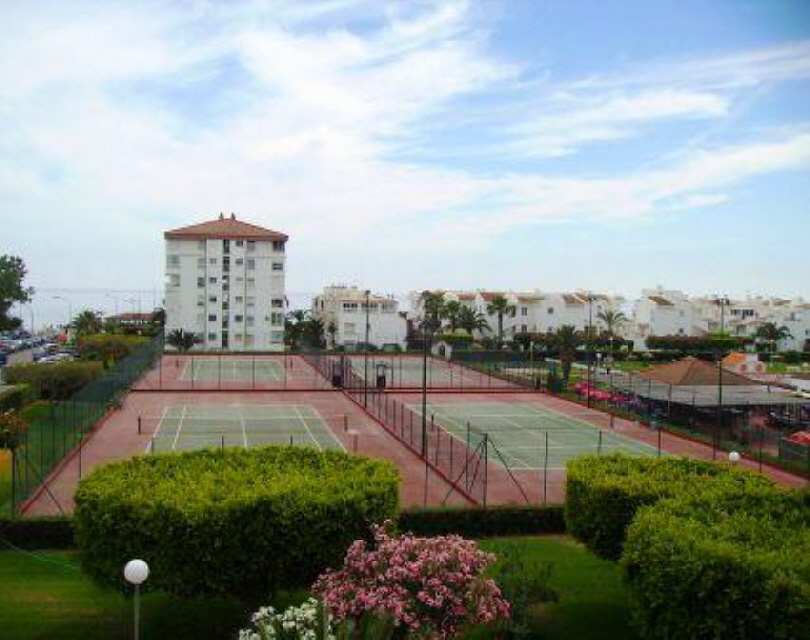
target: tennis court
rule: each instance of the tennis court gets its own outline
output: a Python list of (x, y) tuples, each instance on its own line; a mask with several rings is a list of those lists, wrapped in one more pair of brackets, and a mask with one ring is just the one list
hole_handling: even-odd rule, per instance
[(331, 449), (344, 450), (343, 445), (334, 434), (333, 428), (347, 428), (347, 419), (346, 415), (324, 416), (310, 404), (274, 403), (270, 404), (183, 404), (166, 406), (160, 418), (139, 418), (139, 429), (145, 429), (153, 434), (147, 447), (148, 452), (184, 451), (204, 448), (233, 446), (246, 447), (279, 444), (313, 447), (320, 450)]
[(186, 360), (182, 365), (181, 381), (210, 382), (217, 381), (230, 382), (255, 380), (260, 381), (282, 381), (285, 377), (285, 366), (284, 361), (272, 360), (264, 360), (253, 358), (228, 358), (211, 359), (193, 358)]
[[(385, 375), (387, 388), (420, 388), (423, 381), (423, 357), (372, 354), (367, 359), (362, 355), (348, 356), (353, 371), (362, 379), (366, 377), (366, 361), (368, 368), (368, 378), (371, 383), (376, 385), (377, 375)], [(427, 387), (432, 388), (445, 388), (454, 389), (503, 387), (512, 386), (510, 383), (454, 362), (430, 357), (427, 360)]]
[[(580, 414), (568, 414), (533, 404), (490, 401), (486, 402), (444, 403), (427, 403), (427, 412), (434, 422), (461, 442), (469, 442), (473, 448), (480, 443), (485, 432), (500, 455), (490, 455), (490, 460), (495, 460), (512, 470), (530, 470), (564, 468), (566, 460), (584, 454), (603, 454), (619, 452), (635, 456), (654, 456), (659, 454), (655, 447), (625, 437), (612, 431), (609, 415), (593, 411)], [(421, 414), (421, 406), (412, 403), (409, 408)]]

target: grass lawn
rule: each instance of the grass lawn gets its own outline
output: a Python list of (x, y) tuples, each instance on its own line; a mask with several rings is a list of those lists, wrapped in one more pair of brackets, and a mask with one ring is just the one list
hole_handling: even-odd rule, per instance
[[(87, 640), (131, 637), (132, 601), (118, 593), (98, 588), (77, 570), (77, 555), (73, 552), (39, 552), (35, 556), (3, 550), (0, 555), (0, 635), (7, 640), (22, 638), (76, 639)], [(537, 614), (533, 623), (534, 636), (549, 640), (575, 638), (584, 640), (636, 638), (629, 626), (627, 593), (621, 581), (617, 565), (596, 558), (579, 545), (564, 537), (533, 537), (485, 540), (481, 544), (485, 549), (497, 553), (500, 545), (519, 542), (526, 555), (553, 563), (550, 585), (560, 596), (558, 602), (546, 605)], [(230, 599), (172, 599), (162, 593), (146, 594), (142, 600), (142, 635), (147, 638), (198, 639), (234, 637), (237, 630), (246, 624), (252, 609)], [(282, 608), (291, 602), (303, 600), (303, 594), (284, 594), (271, 604)], [(477, 638), (488, 637), (484, 629), (472, 635)]]
[(630, 615), (627, 590), (622, 582), (618, 564), (599, 559), (570, 538), (561, 536), (545, 537), (490, 539), (481, 542), (482, 548), (497, 554), (500, 546), (519, 541), (526, 558), (553, 563), (549, 585), (559, 596), (558, 602), (541, 605), (532, 623), (533, 636), (545, 640), (565, 640), (570, 639), (585, 640), (632, 639), (637, 637), (630, 625)]

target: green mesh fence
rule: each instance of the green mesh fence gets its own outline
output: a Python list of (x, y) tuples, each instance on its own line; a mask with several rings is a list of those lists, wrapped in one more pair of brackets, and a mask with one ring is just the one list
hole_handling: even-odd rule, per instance
[(158, 360), (163, 350), (163, 334), (159, 333), (148, 342), (138, 346), (131, 354), (120, 360), (97, 379), (90, 382), (67, 400), (35, 406), (27, 414), (29, 429), (23, 442), (14, 452), (12, 463), (12, 503), (14, 512), (18, 513), (21, 505), (41, 486), (48, 475), (70, 451), (81, 444), (84, 437), (107, 411), (119, 403), (133, 383)]

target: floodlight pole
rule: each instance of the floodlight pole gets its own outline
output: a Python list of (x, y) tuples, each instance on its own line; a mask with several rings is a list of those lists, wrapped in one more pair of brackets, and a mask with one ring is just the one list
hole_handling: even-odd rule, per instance
[(587, 298), (588, 302), (588, 351), (587, 378), (588, 382), (587, 395), (587, 407), (591, 408), (592, 377), (591, 370), (592, 370), (593, 348), (592, 304), (594, 298), (589, 291)]
[(364, 406), (367, 407), (368, 399), (368, 379), (369, 375), (368, 370), (369, 341), (370, 323), (369, 317), (370, 309), (370, 290), (365, 290), (365, 305), (366, 317), (365, 321), (364, 368)]
[[(718, 365), (718, 396), (716, 426), (715, 445), (713, 448), (713, 460), (716, 460), (717, 453), (717, 449), (720, 445), (720, 438), (722, 434), (723, 418), (722, 414), (723, 408), (723, 370), (722, 363), (723, 353), (722, 348), (718, 345), (717, 367)], [(727, 296), (719, 296), (714, 300), (720, 310), (720, 337), (721, 341), (724, 334), (724, 315), (725, 307), (731, 304)]]

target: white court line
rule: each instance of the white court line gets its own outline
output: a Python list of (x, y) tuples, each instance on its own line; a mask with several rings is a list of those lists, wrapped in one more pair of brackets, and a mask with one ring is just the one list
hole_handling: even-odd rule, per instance
[(315, 438), (310, 429), (304, 417), (301, 413), (298, 405), (294, 405), (296, 413), (297, 413), (299, 418), (303, 424), (308, 434), (311, 439), (315, 444), (319, 451), (323, 449), (320, 444)]
[(185, 416), (187, 405), (183, 405), (182, 414), (181, 412), (180, 421), (178, 424), (176, 433), (174, 441), (172, 447), (172, 451), (176, 450), (177, 443), (179, 439), (182, 427), (183, 421)]
[(147, 453), (149, 452), (152, 445), (153, 440), (157, 437), (162, 426), (164, 421), (168, 406), (164, 406), (162, 412), (161, 416), (156, 428), (151, 437), (145, 448), (144, 452)]
[(248, 441), (246, 431), (246, 426), (244, 417), (242, 411), (241, 407), (239, 407), (239, 419), (242, 429), (244, 446), (247, 450), (248, 446)]
[(343, 444), (336, 436), (326, 421), (315, 407), (310, 406), (311, 410), (316, 414), (317, 419), (319, 419), (322, 425), (325, 425), (326, 430), (330, 436), (342, 451), (347, 451), (346, 447)]
[(180, 379), (182, 381), (188, 381), (189, 379), (187, 375), (187, 370), (191, 361), (187, 360), (183, 363), (183, 368), (181, 372)]

